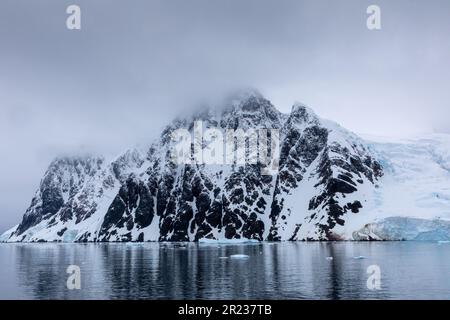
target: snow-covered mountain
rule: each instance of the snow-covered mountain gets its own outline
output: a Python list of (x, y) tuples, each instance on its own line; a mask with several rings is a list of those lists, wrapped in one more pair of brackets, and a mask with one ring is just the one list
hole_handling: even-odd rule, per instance
[[(310, 108), (296, 103), (289, 114), (282, 114), (267, 100), (258, 93), (250, 92), (229, 100), (220, 108), (209, 108), (188, 117), (175, 120), (163, 130), (160, 137), (146, 151), (130, 150), (111, 161), (98, 157), (58, 158), (51, 163), (35, 195), (20, 224), (4, 233), (0, 240), (12, 242), (63, 241), (196, 241), (200, 239), (323, 240), (421, 239), (421, 231), (426, 232), (426, 239), (432, 239), (436, 234), (440, 240), (449, 240), (450, 200), (450, 139), (446, 135), (428, 137), (420, 140), (393, 142), (368, 142), (334, 123), (320, 118)], [(171, 134), (177, 129), (184, 128), (192, 132), (194, 124), (200, 119), (206, 128), (237, 129), (278, 129), (280, 133), (280, 154), (278, 170), (272, 175), (263, 175), (261, 163), (241, 165), (175, 164), (171, 155), (173, 144)]]

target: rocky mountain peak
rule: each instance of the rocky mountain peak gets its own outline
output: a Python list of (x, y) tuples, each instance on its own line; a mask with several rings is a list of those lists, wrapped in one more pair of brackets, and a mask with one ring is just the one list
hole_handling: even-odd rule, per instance
[(319, 118), (312, 109), (304, 104), (299, 102), (295, 102), (291, 109), (290, 118), (292, 122), (318, 124), (319, 122)]
[[(22, 222), (9, 237), (8, 241), (194, 241), (204, 238), (223, 239), (239, 239), (243, 238), (263, 240), (337, 239), (350, 213), (355, 214), (364, 208), (366, 198), (380, 175), (375, 171), (382, 170), (374, 158), (357, 148), (345, 147), (354, 145), (352, 136), (328, 126), (328, 122), (320, 120), (311, 109), (300, 103), (295, 103), (290, 114), (283, 114), (256, 90), (243, 90), (216, 106), (209, 106), (169, 124), (144, 156), (132, 148), (109, 163), (99, 159), (63, 158), (52, 163), (41, 186), (26, 213)], [(224, 164), (208, 165), (174, 164), (168, 155), (173, 130), (183, 128), (192, 131), (194, 122), (202, 120), (204, 128), (215, 127), (225, 129), (279, 129), (279, 164), (270, 175), (264, 174), (261, 163), (228, 165)]]

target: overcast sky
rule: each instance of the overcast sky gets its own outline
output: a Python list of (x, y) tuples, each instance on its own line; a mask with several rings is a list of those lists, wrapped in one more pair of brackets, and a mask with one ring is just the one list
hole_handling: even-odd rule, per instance
[[(323, 117), (331, 119), (356, 132), (388, 136), (414, 135), (432, 131), (450, 132), (450, 1), (381, 0), (312, 0), (308, 1), (258, 0), (119, 0), (72, 1), (54, 0), (0, 0), (0, 203), (0, 232), (17, 223), (28, 205), (49, 162), (59, 154), (88, 152), (117, 153), (133, 144), (149, 142), (161, 126), (179, 112), (186, 111), (197, 99), (220, 93), (241, 86), (251, 86), (258, 89), (282, 111), (288, 112), (295, 100), (307, 104)], [(371, 31), (366, 28), (366, 9), (371, 4), (380, 5), (382, 30)], [(81, 7), (81, 30), (67, 30), (66, 25), (66, 7), (74, 3)]]

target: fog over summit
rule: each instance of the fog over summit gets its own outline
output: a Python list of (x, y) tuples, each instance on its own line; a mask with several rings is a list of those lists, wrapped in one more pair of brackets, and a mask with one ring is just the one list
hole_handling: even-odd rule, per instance
[(219, 100), (230, 89), (249, 85), (255, 87), (282, 112), (288, 114), (296, 98), (313, 108), (319, 116), (335, 121), (351, 131), (386, 136), (407, 136), (433, 132), (448, 132), (450, 115), (448, 110), (450, 74), (448, 31), (450, 27), (450, 4), (446, 1), (376, 1), (382, 11), (382, 30), (368, 31), (366, 24), (368, 2), (355, 0), (342, 2), (285, 0), (281, 1), (212, 1), (202, 0), (180, 1), (134, 1), (132, 6), (123, 1), (76, 1), (82, 11), (82, 29), (75, 31), (66, 29), (66, 3), (59, 1), (38, 2), (19, 0), (0, 2), (0, 38), (2, 45), (0, 56), (0, 141), (2, 147), (0, 167), (0, 206), (1, 210), (0, 229), (4, 230), (20, 219), (49, 163), (57, 156), (67, 154), (97, 153), (115, 155), (135, 144), (147, 144), (160, 134), (162, 128), (179, 114), (190, 114), (199, 101)]

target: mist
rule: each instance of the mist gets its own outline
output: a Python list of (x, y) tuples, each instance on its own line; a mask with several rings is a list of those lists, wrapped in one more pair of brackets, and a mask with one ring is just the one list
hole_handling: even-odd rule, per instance
[[(96, 153), (114, 155), (136, 144), (150, 143), (166, 123), (180, 113), (187, 112), (203, 99), (218, 97), (239, 87), (255, 87), (282, 112), (289, 112), (294, 101), (302, 101), (322, 117), (331, 119), (358, 133), (388, 136), (409, 136), (432, 132), (450, 132), (450, 41), (450, 4), (447, 0), (423, 1), (402, 0), (396, 1), (335, 1), (201, 0), (121, 1), (1, 0), (0, 7), (0, 142), (2, 147), (0, 169), (0, 232), (17, 224), (28, 206), (46, 168), (53, 158), (62, 154)], [(66, 25), (66, 7), (76, 3), (81, 9), (81, 30), (67, 30)], [(381, 8), (382, 30), (368, 30), (366, 8), (375, 3)]]

